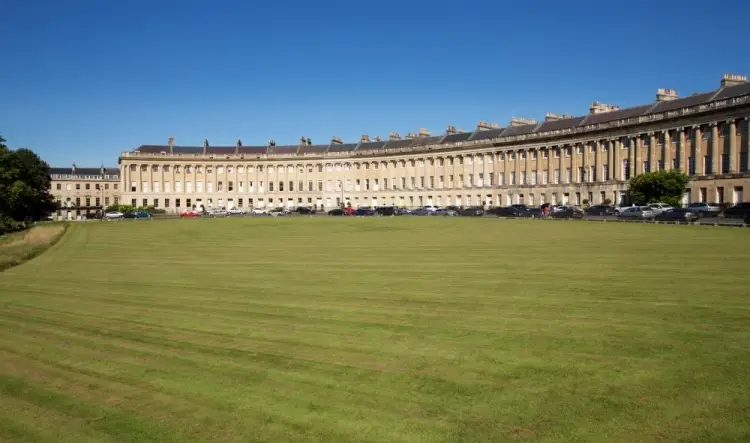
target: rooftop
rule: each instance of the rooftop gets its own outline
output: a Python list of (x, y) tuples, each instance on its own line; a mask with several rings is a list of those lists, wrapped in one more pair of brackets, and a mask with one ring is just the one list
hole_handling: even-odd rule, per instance
[(168, 145), (142, 145), (133, 151), (148, 154), (168, 153), (183, 154), (248, 154), (252, 155), (277, 154), (315, 154), (348, 152), (352, 151), (391, 150), (423, 146), (495, 139), (502, 137), (549, 133), (553, 135), (558, 131), (603, 124), (654, 114), (661, 114), (689, 107), (750, 95), (750, 85), (745, 76), (734, 74), (725, 74), (721, 80), (719, 88), (712, 91), (679, 97), (676, 90), (663, 88), (657, 90), (656, 100), (650, 103), (621, 109), (618, 105), (608, 105), (597, 101), (593, 102), (588, 114), (579, 116), (561, 115), (548, 113), (544, 121), (535, 124), (535, 119), (513, 118), (507, 127), (503, 128), (483, 121), (479, 123), (476, 132), (456, 132), (452, 125), (444, 135), (429, 136), (428, 130), (421, 129), (419, 136), (412, 138), (377, 141), (368, 141), (342, 144), (340, 139), (327, 145), (293, 145), (266, 147), (268, 146), (209, 146), (206, 140), (203, 146), (173, 146), (173, 137)]

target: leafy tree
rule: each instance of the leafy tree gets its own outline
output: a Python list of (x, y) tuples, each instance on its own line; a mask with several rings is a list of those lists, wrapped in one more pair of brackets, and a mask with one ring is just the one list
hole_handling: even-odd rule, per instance
[(632, 201), (638, 204), (645, 204), (661, 202), (677, 207), (681, 206), (681, 200), (690, 179), (685, 173), (679, 170), (661, 170), (659, 171), (646, 173), (632, 177), (629, 181), (629, 192)]
[(50, 191), (50, 173), (48, 164), (40, 159), (33, 151), (27, 149), (9, 150), (5, 144), (5, 140), (0, 136), (0, 233), (22, 229), (30, 224), (33, 220), (38, 220), (54, 211), (56, 206)]

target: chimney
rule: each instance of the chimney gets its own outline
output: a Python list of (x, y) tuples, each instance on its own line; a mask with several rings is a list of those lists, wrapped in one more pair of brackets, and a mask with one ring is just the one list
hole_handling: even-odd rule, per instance
[(414, 139), (418, 136), (415, 133), (411, 132), (409, 132), (405, 137), (405, 139), (409, 140)]
[(362, 135), (361, 136), (361, 143), (368, 143), (370, 142), (370, 138), (369, 135), (364, 134)]
[(76, 166), (75, 161), (72, 165), (72, 174), (75, 174), (76, 170)]
[(510, 122), (510, 127), (516, 127), (520, 126), (533, 125), (538, 123), (535, 119), (531, 118), (512, 117), (511, 121)]
[(726, 87), (733, 86), (746, 83), (748, 78), (744, 75), (725, 73), (722, 78), (721, 85), (722, 87)]
[(381, 141), (381, 137), (379, 136), (375, 136), (374, 139), (375, 142), (379, 142)]
[(456, 127), (454, 126), (448, 125), (446, 131), (446, 135), (452, 135), (457, 133)]
[(395, 132), (390, 132), (389, 135), (389, 140), (400, 140), (402, 139), (399, 133)]
[(101, 163), (100, 172), (103, 177), (105, 174), (105, 168), (103, 162)]
[(204, 139), (203, 150), (203, 154), (206, 154), (209, 147), (209, 143), (207, 139), (208, 138)]
[(617, 105), (612, 105), (606, 104), (596, 101), (591, 104), (590, 110), (590, 114), (598, 114), (606, 112), (615, 111), (621, 108)]
[(172, 154), (173, 152), (174, 143), (175, 139), (174, 136), (170, 136), (168, 139), (168, 141), (169, 153)]
[(421, 137), (429, 137), (430, 135), (429, 129), (421, 128), (419, 130), (418, 136)]
[(669, 89), (659, 88), (656, 95), (656, 101), (659, 102), (671, 101), (678, 98), (678, 94), (677, 90), (673, 89)]
[(487, 130), (491, 129), (491, 128), (490, 124), (486, 121), (479, 121), (477, 124), (477, 131)]
[(338, 137), (335, 136), (331, 138), (331, 144), (343, 144), (342, 138)]

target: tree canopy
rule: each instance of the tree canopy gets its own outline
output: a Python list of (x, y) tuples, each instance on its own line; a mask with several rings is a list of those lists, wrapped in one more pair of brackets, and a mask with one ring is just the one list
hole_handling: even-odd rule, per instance
[(33, 220), (38, 220), (52, 212), (55, 208), (55, 203), (50, 191), (50, 172), (48, 164), (40, 159), (33, 151), (26, 149), (11, 150), (6, 146), (4, 138), (0, 137), (0, 233), (22, 229), (28, 226)]
[(634, 203), (643, 204), (662, 202), (677, 207), (681, 206), (681, 200), (690, 179), (683, 171), (674, 169), (676, 170), (663, 170), (641, 174), (630, 178), (628, 185), (631, 199)]

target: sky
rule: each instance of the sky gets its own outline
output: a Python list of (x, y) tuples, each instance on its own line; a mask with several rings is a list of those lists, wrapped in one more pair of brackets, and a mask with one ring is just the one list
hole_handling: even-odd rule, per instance
[(403, 135), (425, 128), (438, 135), (449, 125), (472, 130), (480, 119), (506, 126), (513, 116), (543, 119), (546, 112), (586, 114), (592, 101), (628, 106), (652, 102), (658, 87), (677, 89), (681, 95), (716, 89), (724, 72), (750, 74), (746, 34), (750, 2), (713, 2), (693, 0), (525, 1), (349, 1), (121, 0), (0, 0), (0, 134), (11, 148), (31, 148), (53, 166), (116, 166), (119, 154), (145, 144), (165, 144), (172, 135), (177, 145), (200, 146), (207, 137), (211, 145), (233, 145), (239, 137), (245, 145), (262, 145), (272, 138), (280, 145), (298, 143), (300, 136), (309, 136), (315, 144), (327, 144), (333, 135), (355, 143), (362, 134), (386, 136), (393, 130)]

